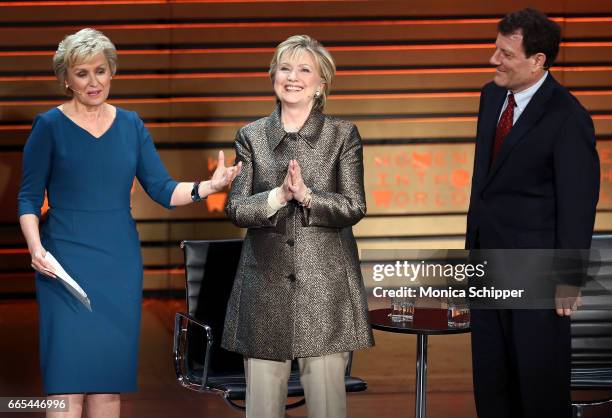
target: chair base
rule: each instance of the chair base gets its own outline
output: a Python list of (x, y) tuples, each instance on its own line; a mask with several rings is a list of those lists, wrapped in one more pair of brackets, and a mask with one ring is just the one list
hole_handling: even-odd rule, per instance
[(584, 409), (612, 403), (612, 399), (605, 399), (601, 400), (583, 401), (572, 402), (573, 416), (575, 418), (583, 418), (584, 414)]
[[(236, 410), (243, 411), (247, 410), (246, 409), (246, 405), (236, 403), (236, 402), (226, 397), (224, 397), (225, 402), (231, 407)], [(292, 403), (290, 403), (285, 405), (285, 409), (288, 410), (302, 406), (306, 404), (305, 398), (302, 398), (297, 401)]]

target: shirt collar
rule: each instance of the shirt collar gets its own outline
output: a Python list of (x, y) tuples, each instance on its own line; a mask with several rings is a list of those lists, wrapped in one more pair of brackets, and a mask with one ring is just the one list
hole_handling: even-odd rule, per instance
[[(537, 91), (545, 81), (548, 74), (547, 70), (543, 75), (535, 84), (528, 88), (518, 93), (514, 93), (514, 97), (516, 105), (518, 109), (519, 113), (523, 111)], [(512, 93), (509, 90), (507, 93), (508, 94)]]
[(287, 133), (283, 128), (281, 118), (281, 108), (280, 104), (277, 104), (276, 108), (267, 119), (265, 127), (267, 139), (271, 149), (274, 150), (285, 137), (292, 134), (304, 140), (310, 147), (314, 148), (319, 137), (324, 124), (325, 117), (322, 112), (313, 108), (304, 124), (297, 133)]

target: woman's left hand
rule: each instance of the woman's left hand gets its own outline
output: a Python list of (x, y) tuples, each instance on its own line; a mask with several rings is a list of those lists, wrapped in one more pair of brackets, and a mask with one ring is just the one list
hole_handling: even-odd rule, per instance
[(213, 192), (218, 192), (230, 185), (234, 178), (240, 173), (242, 166), (242, 162), (239, 162), (237, 165), (228, 167), (225, 166), (225, 159), (223, 151), (219, 151), (218, 158), (217, 166), (210, 181), (210, 186)]
[(293, 193), (293, 198), (299, 202), (303, 202), (305, 198), (308, 189), (303, 180), (301, 173), (301, 168), (297, 160), (291, 160), (289, 164), (289, 171), (291, 175), (291, 180), (292, 186), (289, 186), (290, 191)]

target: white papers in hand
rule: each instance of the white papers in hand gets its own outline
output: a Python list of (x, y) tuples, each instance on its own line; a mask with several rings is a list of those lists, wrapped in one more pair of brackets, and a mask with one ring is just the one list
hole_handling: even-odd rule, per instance
[(90, 301), (86, 293), (72, 277), (68, 274), (51, 253), (47, 251), (45, 256), (45, 260), (49, 262), (53, 266), (53, 270), (56, 274), (57, 278), (66, 288), (70, 293), (74, 296), (90, 311), (92, 311)]

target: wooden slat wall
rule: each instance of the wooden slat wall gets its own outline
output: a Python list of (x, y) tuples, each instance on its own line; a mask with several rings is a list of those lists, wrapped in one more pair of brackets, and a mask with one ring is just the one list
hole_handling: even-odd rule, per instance
[[(506, 3), (483, 1), (298, 1), (131, 1), (101, 0), (97, 1), (29, 1), (0, 3), (0, 296), (32, 291), (32, 274), (28, 271), (29, 259), (16, 219), (16, 200), (21, 168), (21, 151), (35, 115), (63, 102), (51, 68), (51, 59), (59, 40), (83, 27), (95, 27), (105, 32), (119, 48), (119, 72), (112, 82), (111, 103), (138, 112), (145, 121), (168, 168), (175, 178), (189, 180), (209, 176), (217, 148), (230, 153), (235, 132), (244, 124), (268, 114), (275, 104), (266, 70), (276, 44), (293, 34), (306, 33), (325, 43), (339, 66), (327, 112), (356, 122), (364, 140), (369, 216), (354, 228), (361, 248), (446, 248), (462, 246), (473, 155), (473, 142), (480, 87), (491, 79), (493, 71), (488, 64), (499, 18), (509, 11)], [(596, 227), (599, 232), (612, 229), (612, 3), (591, 0), (517, 1), (511, 7), (538, 7), (561, 24), (564, 39), (553, 75), (576, 95), (593, 116), (602, 164), (602, 190)], [(138, 186), (133, 197), (133, 212), (143, 244), (147, 289), (182, 288), (181, 254), (176, 244), (182, 239), (239, 237), (243, 232), (224, 219), (224, 194), (211, 197), (205, 204), (168, 211), (156, 207)]]

